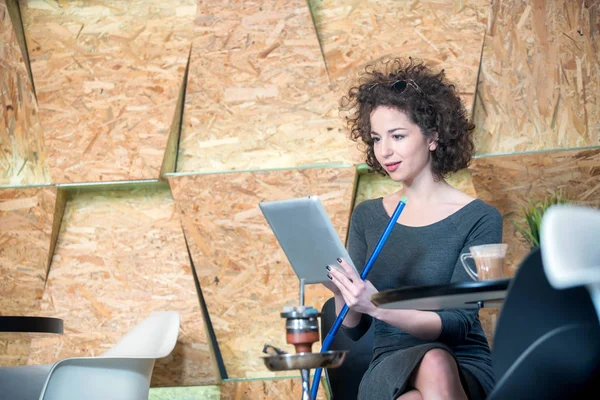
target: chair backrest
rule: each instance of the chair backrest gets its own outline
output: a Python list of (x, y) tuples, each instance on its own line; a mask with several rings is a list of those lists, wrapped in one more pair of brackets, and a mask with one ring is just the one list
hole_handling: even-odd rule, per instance
[[(568, 393), (574, 389), (572, 385), (582, 384), (588, 381), (593, 374), (598, 372), (594, 370), (600, 361), (600, 326), (596, 321), (596, 314), (588, 293), (583, 287), (577, 287), (558, 291), (550, 285), (544, 272), (540, 249), (535, 249), (524, 259), (510, 285), (498, 319), (492, 352), (492, 364), (497, 383), (490, 399), (516, 398), (547, 398), (541, 395), (541, 391), (552, 394), (551, 398), (558, 398), (562, 395), (569, 397)], [(580, 337), (579, 341), (572, 341), (573, 337)]]
[(90, 357), (68, 358), (55, 363), (52, 367), (40, 396), (40, 400), (74, 400), (78, 399), (95, 400), (144, 400), (148, 399), (150, 382), (155, 360), (166, 356), (171, 353), (176, 343), (179, 331), (180, 319), (179, 313), (171, 311), (154, 313), (132, 328), (112, 349), (97, 357)]
[(540, 231), (540, 242), (545, 272), (551, 285), (558, 289), (569, 288), (577, 286), (585, 286), (589, 291), (596, 308), (599, 320), (600, 317), (600, 210), (586, 207), (567, 205), (556, 205), (551, 207), (544, 213)]
[(39, 399), (44, 400), (103, 400), (107, 399), (116, 400), (148, 400), (150, 383), (155, 360), (148, 358), (139, 359), (129, 358), (87, 357), (89, 358), (71, 358), (62, 360), (53, 365)]
[(101, 355), (100, 357), (120, 357), (143, 358), (151, 358), (155, 359), (164, 357), (171, 353), (176, 343), (179, 331), (180, 323), (180, 317), (178, 312), (173, 311), (155, 312), (136, 325), (127, 333), (122, 338), (115, 346)]
[[(350, 350), (342, 365), (337, 368), (332, 368), (327, 370), (332, 396), (334, 400), (356, 399), (360, 382), (369, 365), (372, 357), (373, 351), (374, 329), (372, 325), (362, 338), (355, 342), (340, 331), (338, 332), (330, 346), (330, 350)], [(322, 342), (330, 330), (336, 319), (335, 305), (334, 298), (330, 298), (323, 306), (321, 312), (321, 340)]]

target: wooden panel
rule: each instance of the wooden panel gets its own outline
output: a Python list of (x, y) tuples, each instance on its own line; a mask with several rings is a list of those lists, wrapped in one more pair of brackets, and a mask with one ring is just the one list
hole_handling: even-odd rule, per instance
[(475, 159), (472, 166), (473, 182), (479, 198), (497, 207), (504, 217), (504, 230), (503, 241), (509, 245), (505, 268), (507, 275), (513, 276), (519, 264), (530, 251), (529, 247), (515, 228), (514, 222), (523, 222), (522, 207), (526, 206), (529, 200), (535, 200), (562, 189), (572, 202), (591, 206), (600, 207), (600, 148), (591, 150), (562, 151), (491, 157)]
[(51, 172), (56, 182), (79, 182), (158, 178), (191, 43), (192, 23), (196, 10), (195, 0), (178, 1), (176, 5), (158, 0), (111, 0), (107, 2), (48, 2), (36, 0), (21, 0), (21, 8), (40, 110), (40, 120), (44, 130)]
[[(258, 380), (244, 380), (242, 381), (230, 380), (225, 381), (218, 386), (206, 386), (163, 388), (154, 388), (150, 389), (149, 400), (269, 400), (273, 399), (282, 400), (295, 400), (301, 398), (301, 383), (300, 379), (286, 379)], [(321, 384), (317, 399), (329, 399), (329, 393)]]
[(150, 388), (148, 400), (220, 400), (221, 396), (220, 386), (189, 386), (185, 387)]
[(479, 318), (489, 344), (490, 348), (493, 348), (494, 342), (494, 335), (497, 324), (498, 316), (501, 310), (501, 306), (500, 308), (484, 308), (479, 310)]
[[(254, 380), (232, 381), (224, 382), (221, 386), (221, 400), (269, 400), (273, 399), (284, 400), (296, 400), (302, 398), (301, 379), (275, 379), (273, 380)], [(321, 384), (316, 398), (322, 400), (330, 398), (329, 392), (325, 390)]]
[[(56, 188), (44, 187), (42, 188), (14, 189), (0, 189), (0, 278), (0, 315), (38, 315), (46, 278), (56, 198)], [(0, 334), (0, 366), (26, 364), (29, 351), (30, 336), (14, 334), (10, 337)]]
[(600, 102), (597, 95), (600, 90), (600, 66), (599, 37), (600, 17), (598, 1), (546, 0), (523, 0), (507, 2), (493, 0), (491, 17), (486, 36), (474, 119), (477, 126), (476, 137), (478, 154), (482, 154), (545, 149), (577, 147), (600, 144)]
[[(299, 282), (277, 241), (258, 207), (260, 201), (316, 195), (320, 197), (341, 238), (345, 238), (352, 199), (355, 176), (355, 167), (335, 169), (312, 169), (203, 175), (170, 178), (170, 182), (183, 222), (202, 290), (229, 378), (265, 377), (291, 374), (270, 372), (264, 365), (262, 349), (265, 343), (293, 352), (294, 348), (285, 343), (285, 320), (279, 316), (284, 306), (299, 305)], [(323, 303), (331, 296), (331, 292), (320, 285), (308, 285), (306, 289), (306, 303), (320, 310)], [(316, 343), (312, 351), (319, 349)]]
[[(301, 398), (301, 383), (300, 379), (280, 379), (266, 380), (259, 379), (255, 380), (245, 380), (241, 381), (231, 380), (224, 381), (218, 386), (207, 386), (164, 388), (154, 388), (150, 389), (149, 400), (273, 400), (296, 400)], [(329, 393), (321, 384), (317, 398), (320, 399), (329, 399)]]
[[(365, 200), (382, 197), (395, 192), (402, 188), (402, 184), (395, 182), (388, 177), (372, 172), (361, 173), (359, 177), (357, 190), (355, 198), (355, 206)], [(473, 185), (470, 170), (464, 169), (449, 176), (446, 180), (450, 185), (462, 191), (471, 196), (477, 197)]]
[(355, 144), (348, 139), (338, 114), (338, 96), (330, 90), (324, 62), (308, 6), (305, 0), (276, 1), (260, 0), (253, 2), (227, 2), (217, 1), (199, 2), (195, 28), (177, 171), (218, 171), (290, 167), (343, 162), (348, 163), (361, 159)]
[(171, 125), (163, 159), (160, 171), (160, 175), (161, 179), (166, 173), (175, 173), (181, 133), (181, 127), (183, 115), (183, 109), (189, 70), (189, 62), (191, 54), (191, 48), (188, 56), (188, 60), (182, 81), (180, 90), (176, 106), (173, 120)]
[(113, 346), (133, 326), (155, 311), (170, 310), (178, 311), (181, 316), (181, 327), (177, 344), (172, 354), (156, 363), (152, 380), (152, 386), (166, 386), (215, 384), (218, 380), (218, 373), (209, 346), (183, 233), (167, 184), (133, 190), (93, 191), (77, 193), (68, 201), (42, 304), (42, 313), (64, 319), (65, 332), (63, 336), (32, 340), (29, 364), (48, 363), (67, 357), (99, 355)]
[[(29, 80), (33, 85), (33, 80), (31, 72), (28, 50), (27, 49), (20, 8), (18, 0), (2, 0), (1, 3), (5, 5), (13, 24), (14, 32), (18, 41), (21, 52), (25, 65), (27, 69)], [(35, 87), (33, 90), (35, 94)]]
[(366, 0), (349, 2), (342, 0), (323, 1), (319, 0), (309, 0), (331, 80), (343, 90), (356, 75), (366, 64), (383, 57), (411, 57), (425, 60), (431, 66), (445, 69), (450, 79), (456, 81), (458, 90), (463, 96), (467, 109), (472, 107), (486, 21), (490, 0), (424, 0), (411, 2), (384, 0)]
[[(20, 27), (11, 21), (5, 0), (0, 0), (0, 185), (12, 185), (48, 183), (50, 180), (43, 135), (38, 119), (38, 110), (32, 85), (27, 72), (27, 65), (20, 47), (16, 32)], [(20, 25), (20, 20), (15, 22)]]

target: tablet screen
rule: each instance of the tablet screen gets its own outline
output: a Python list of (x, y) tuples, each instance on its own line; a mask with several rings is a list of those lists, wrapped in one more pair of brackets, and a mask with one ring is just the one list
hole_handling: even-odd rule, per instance
[(261, 202), (259, 206), (296, 274), (299, 279), (304, 279), (306, 284), (329, 282), (325, 265), (338, 265), (337, 258), (342, 258), (356, 270), (350, 257), (322, 204), (317, 195), (299, 198), (265, 202)]

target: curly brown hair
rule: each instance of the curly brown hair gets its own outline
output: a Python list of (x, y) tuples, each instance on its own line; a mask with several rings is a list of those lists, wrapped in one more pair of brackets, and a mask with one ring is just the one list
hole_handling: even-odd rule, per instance
[[(407, 61), (398, 58), (368, 65), (359, 77), (358, 86), (353, 86), (341, 100), (342, 111), (346, 111), (346, 119), (352, 141), (361, 140), (366, 148), (366, 163), (376, 172), (386, 175), (385, 170), (375, 158), (373, 141), (371, 135), (370, 115), (377, 106), (392, 107), (405, 113), (414, 124), (418, 125), (424, 135), (430, 137), (438, 135), (438, 145), (432, 156), (432, 171), (436, 177), (442, 178), (451, 173), (467, 167), (471, 160), (474, 149), (472, 136), (475, 126), (468, 119), (466, 109), (453, 84), (447, 80), (443, 70), (436, 73), (421, 61), (415, 61), (411, 58)], [(420, 88), (421, 92), (409, 85), (401, 94), (393, 88), (395, 82), (402, 81), (412, 81)]]

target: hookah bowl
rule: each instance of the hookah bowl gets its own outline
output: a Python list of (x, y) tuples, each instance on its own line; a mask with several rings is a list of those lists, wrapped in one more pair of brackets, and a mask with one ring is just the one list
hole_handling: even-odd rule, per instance
[(319, 327), (318, 318), (320, 314), (315, 308), (308, 306), (302, 306), (298, 307), (285, 307), (280, 316), (286, 319), (286, 342), (295, 346), (296, 354), (289, 354), (285, 353), (272, 355), (267, 357), (262, 357), (267, 368), (272, 371), (300, 370), (302, 379), (302, 400), (311, 400), (309, 370), (315, 368), (335, 368), (341, 365), (348, 351), (328, 351), (320, 353), (312, 353), (312, 344), (319, 341)]

